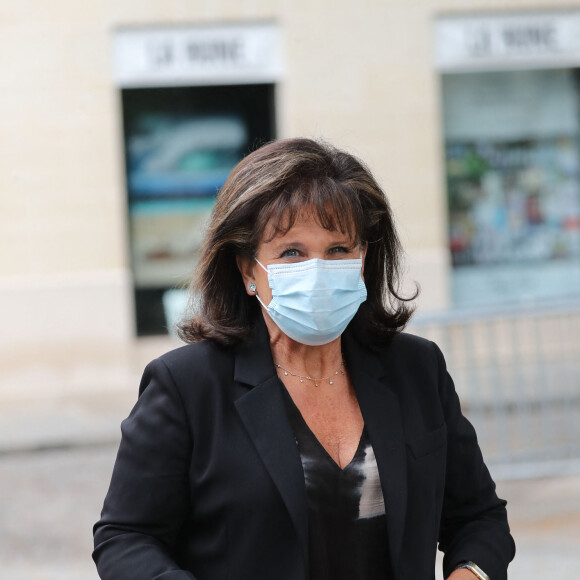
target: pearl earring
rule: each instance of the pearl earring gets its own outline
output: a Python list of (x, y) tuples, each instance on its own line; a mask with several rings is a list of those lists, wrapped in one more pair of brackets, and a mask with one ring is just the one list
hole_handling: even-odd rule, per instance
[(249, 289), (251, 292), (255, 292), (256, 290), (256, 285), (254, 283), (250, 283), (249, 285)]

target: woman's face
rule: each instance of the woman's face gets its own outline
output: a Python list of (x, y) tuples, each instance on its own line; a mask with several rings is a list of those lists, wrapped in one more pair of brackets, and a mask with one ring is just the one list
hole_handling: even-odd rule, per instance
[[(357, 240), (353, 241), (349, 234), (325, 229), (317, 223), (311, 212), (305, 211), (297, 217), (294, 224), (285, 234), (276, 236), (270, 240), (269, 230), (267, 226), (264, 238), (270, 241), (263, 241), (259, 244), (257, 252), (257, 259), (266, 267), (271, 264), (292, 263), (318, 258), (328, 260), (353, 259), (361, 257), (361, 245)], [(238, 266), (241, 271), (247, 293), (251, 295), (257, 294), (265, 305), (269, 304), (272, 298), (267, 272), (255, 261), (238, 258)], [(256, 292), (250, 290), (250, 283), (256, 284)], [(362, 248), (363, 265), (367, 247)]]

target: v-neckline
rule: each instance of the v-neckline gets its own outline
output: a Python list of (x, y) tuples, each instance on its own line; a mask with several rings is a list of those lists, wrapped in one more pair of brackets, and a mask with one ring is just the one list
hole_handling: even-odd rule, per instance
[(360, 435), (357, 447), (350, 461), (343, 467), (333, 458), (312, 430), (304, 418), (289, 392), (286, 388), (282, 381), (280, 381), (284, 394), (289, 406), (289, 409), (294, 415), (304, 428), (308, 437), (312, 439), (323, 455), (339, 472), (343, 473), (348, 470), (363, 451), (364, 444), (366, 441), (366, 428), (364, 424)]

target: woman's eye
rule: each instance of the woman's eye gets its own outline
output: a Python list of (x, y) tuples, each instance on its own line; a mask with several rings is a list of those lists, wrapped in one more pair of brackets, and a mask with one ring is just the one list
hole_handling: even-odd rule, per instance
[(341, 246), (339, 246), (332, 248), (330, 251), (331, 254), (338, 253), (349, 253), (349, 249), (345, 247)]
[(283, 251), (280, 257), (284, 258), (293, 257), (298, 257), (299, 255), (299, 251), (295, 249), (288, 249), (284, 251)]

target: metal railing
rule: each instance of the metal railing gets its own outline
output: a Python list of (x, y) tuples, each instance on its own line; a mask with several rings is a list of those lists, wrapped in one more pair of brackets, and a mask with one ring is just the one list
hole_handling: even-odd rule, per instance
[(464, 412), (476, 428), (481, 446), (490, 468), (496, 477), (507, 478), (554, 474), (580, 470), (580, 300), (546, 304), (443, 312), (416, 316), (407, 331), (433, 339), (442, 349), (461, 400)]

